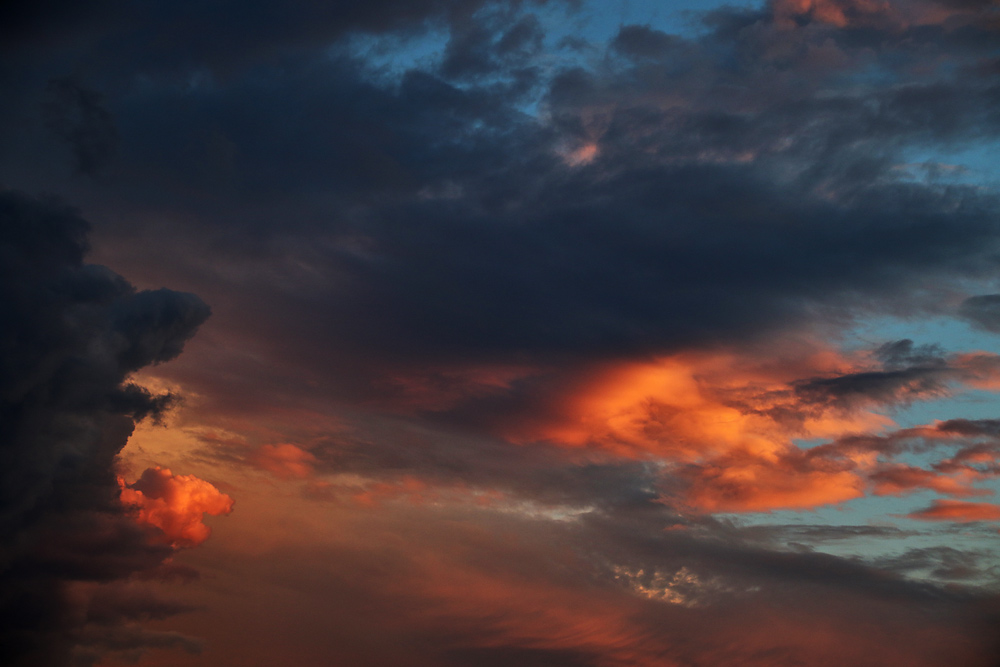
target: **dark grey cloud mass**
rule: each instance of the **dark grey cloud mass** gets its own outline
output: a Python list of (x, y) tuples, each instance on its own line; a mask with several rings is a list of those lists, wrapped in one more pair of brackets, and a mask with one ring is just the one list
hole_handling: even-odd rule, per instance
[(102, 105), (100, 95), (77, 85), (70, 77), (50, 80), (47, 89), (47, 98), (44, 111), (48, 128), (68, 145), (72, 153), (77, 171), (87, 174), (93, 174), (113, 156), (117, 139), (115, 127), (111, 115)]
[[(496, 8), (468, 15), (452, 29), (440, 62), (386, 79), (339, 41), (320, 54), (298, 33), (299, 47), (222, 70), (206, 55), (182, 67), (184, 79), (160, 74), (142, 45), (113, 43), (132, 70), (123, 80), (120, 62), (80, 72), (74, 90), (102, 91), (119, 138), (118, 156), (105, 166), (98, 189), (57, 177), (96, 210), (115, 200), (116, 215), (101, 216), (100, 238), (127, 245), (139, 219), (187, 264), (232, 263), (228, 276), (204, 276), (246, 326), (264, 327), (244, 296), (265, 304), (280, 329), (263, 334), (292, 363), (346, 371), (351, 364), (439, 363), (469, 359), (517, 360), (624, 355), (739, 341), (826, 318), (835, 321), (880, 309), (911, 311), (939, 307), (928, 288), (953, 279), (984, 277), (996, 270), (997, 195), (970, 185), (905, 178), (905, 149), (948, 148), (997, 135), (996, 77), (973, 66), (988, 54), (989, 22), (892, 30), (837, 30), (819, 23), (783, 30), (764, 13), (719, 9), (701, 38), (670, 36), (645, 26), (623, 26), (604, 61), (547, 69), (539, 66), (539, 20)], [(67, 73), (57, 59), (37, 59), (38, 91), (23, 89), (22, 114)], [(592, 143), (594, 161), (574, 164), (567, 155)], [(245, 272), (245, 264), (262, 262), (280, 281)], [(154, 257), (141, 264), (168, 276), (172, 266)], [(175, 42), (200, 55), (198, 33)], [(926, 74), (919, 65), (943, 59), (950, 64)], [(864, 68), (882, 73), (872, 82), (855, 73)], [(0, 171), (12, 183), (28, 178), (9, 169)], [(358, 20), (359, 29), (388, 28)]]
[(962, 302), (958, 311), (960, 316), (970, 321), (976, 326), (994, 333), (1000, 331), (1000, 295), (981, 295), (971, 297)]
[[(0, 193), (0, 434), (0, 529), (5, 544), (0, 566), (0, 653), (4, 665), (65, 665), (74, 648), (76, 631), (90, 633), (89, 643), (101, 643), (100, 632), (76, 621), (67, 594), (68, 583), (112, 581), (157, 568), (173, 551), (152, 541), (149, 533), (127, 517), (120, 500), (114, 460), (139, 420), (160, 413), (173, 397), (153, 395), (128, 381), (128, 376), (142, 367), (172, 359), (208, 315), (208, 307), (194, 295), (167, 291), (139, 292), (107, 268), (83, 263), (88, 226), (75, 211), (55, 201), (40, 200), (9, 190)], [(93, 610), (103, 625), (110, 625), (111, 606)], [(111, 627), (111, 632), (129, 632), (128, 628)]]

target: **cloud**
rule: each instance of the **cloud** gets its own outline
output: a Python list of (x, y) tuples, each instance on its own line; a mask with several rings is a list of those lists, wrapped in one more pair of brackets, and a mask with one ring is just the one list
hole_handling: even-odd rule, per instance
[(91, 667), (99, 664), (108, 653), (122, 656), (125, 660), (138, 661), (148, 649), (180, 649), (193, 654), (200, 653), (203, 647), (199, 640), (176, 632), (146, 630), (134, 624), (109, 628), (103, 628), (99, 626), (87, 626), (76, 635), (77, 649), (74, 654), (74, 664)]
[(116, 625), (122, 621), (160, 620), (197, 609), (191, 605), (163, 599), (151, 594), (148, 590), (127, 584), (116, 583), (104, 586), (95, 586), (90, 590), (86, 610), (88, 622), (106, 626)]
[(122, 480), (121, 500), (138, 522), (158, 528), (162, 533), (162, 541), (174, 547), (193, 547), (205, 541), (210, 535), (210, 528), (202, 522), (203, 514), (216, 515), (229, 514), (232, 510), (234, 501), (207, 482), (192, 475), (175, 475), (169, 470), (158, 466), (144, 471), (137, 481), (127, 484)]
[(907, 465), (884, 466), (871, 475), (870, 479), (875, 483), (874, 494), (879, 495), (894, 495), (906, 493), (921, 489), (930, 489), (947, 495), (964, 496), (991, 495), (990, 490), (972, 488), (967, 482), (976, 480), (976, 476), (970, 475), (971, 479), (965, 479), (943, 476), (931, 471)]
[(778, 540), (782, 542), (811, 543), (857, 539), (880, 538), (888, 539), (913, 536), (919, 533), (912, 531), (904, 531), (893, 526), (865, 525), (784, 524), (773, 524), (746, 527), (743, 532), (749, 539), (758, 534), (768, 539)]
[(778, 0), (772, 4), (777, 24), (792, 27), (811, 21), (829, 24), (839, 28), (863, 26), (867, 24), (882, 27), (891, 22), (893, 17), (893, 5), (885, 0)]
[[(234, 559), (238, 546), (218, 543), (232, 567), (219, 572), (223, 584), (256, 579), (265, 571), (280, 578), (283, 595), (274, 598), (265, 591), (249, 590), (237, 600), (216, 595), (213, 599), (234, 623), (254, 622), (248, 601), (275, 600), (279, 630), (265, 624), (274, 653), (296, 652), (301, 665), (320, 665), (332, 655), (362, 655), (399, 665), (451, 665), (463, 655), (499, 660), (504, 656), (569, 664), (732, 664), (773, 665), (778, 658), (789, 663), (822, 664), (823, 660), (874, 666), (884, 664), (942, 665), (951, 660), (986, 667), (994, 660), (988, 599), (959, 584), (947, 586), (906, 578), (900, 571), (872, 566), (858, 559), (755, 545), (707, 525), (685, 531), (662, 531), (665, 512), (596, 511), (569, 520), (551, 521), (516, 513), (501, 514), (459, 501), (445, 509), (447, 520), (440, 521), (441, 507), (408, 504), (397, 513), (366, 506), (319, 541), (288, 540), (314, 521), (330, 521), (331, 515), (295, 518), (282, 535), (270, 537), (261, 552)], [(257, 649), (229, 639), (224, 653), (206, 653), (239, 661)], [(317, 616), (328, 621), (314, 626), (304, 621)], [(890, 641), (900, 633), (912, 638), (910, 642)], [(946, 555), (924, 554), (938, 562)]]
[(66, 143), (72, 152), (76, 170), (82, 174), (94, 175), (114, 154), (117, 142), (117, 133), (112, 116), (104, 106), (100, 94), (82, 87), (71, 78), (65, 77), (51, 80), (47, 87), (47, 98), (45, 107), (46, 125), (60, 139)]
[(778, 459), (740, 452), (712, 459), (704, 463), (679, 469), (678, 476), (690, 483), (682, 500), (708, 512), (725, 512), (768, 511), (775, 509), (811, 509), (822, 505), (839, 504), (865, 495), (865, 482), (851, 461), (817, 459), (788, 448)]
[[(461, 30), (482, 9), (515, 7), (533, 2), (474, 0), (381, 0), (362, 6), (297, 1), (281, 7), (265, 3), (250, 9), (234, 5), (230, 0), (212, 0), (192, 9), (201, 29), (190, 30), (191, 13), (168, 2), (156, 2), (140, 12), (130, 10), (128, 4), (119, 0), (102, 0), (83, 8), (57, 0), (40, 3), (14, 2), (4, 7), (3, 19), (6, 50), (18, 54), (58, 35), (63, 41), (87, 40), (90, 56), (105, 72), (112, 71), (127, 77), (130, 69), (138, 67), (161, 74), (183, 76), (186, 69), (207, 67), (221, 75), (308, 47), (320, 48), (354, 34), (411, 33), (433, 25), (452, 25)], [(115, 55), (129, 53), (131, 63), (116, 62)]]
[[(918, 348), (905, 339), (882, 346), (872, 353), (847, 356), (812, 346), (788, 347), (778, 352), (687, 354), (640, 363), (609, 364), (565, 379), (523, 401), (526, 407), (507, 415), (504, 435), (522, 444), (541, 441), (623, 457), (655, 461), (663, 466), (670, 500), (711, 512), (808, 509), (870, 495), (899, 495), (926, 488), (957, 496), (987, 495), (990, 491), (974, 485), (995, 476), (993, 445), (973, 442), (986, 423), (949, 423), (887, 431), (894, 423), (883, 413), (898, 406), (951, 394), (991, 382), (993, 358), (987, 355), (948, 355), (934, 346)], [(936, 448), (958, 451), (941, 457), (926, 469), (893, 460), (905, 451), (927, 451)], [(829, 443), (804, 450), (795, 443), (798, 438), (831, 438)]]
[(164, 410), (170, 397), (154, 396), (128, 382), (130, 374), (144, 366), (172, 359), (209, 313), (208, 306), (192, 295), (166, 291), (140, 292), (107, 268), (83, 264), (88, 224), (73, 210), (53, 200), (40, 200), (6, 189), (0, 192), (0, 299), (5, 315), (0, 324), (0, 431), (5, 445), (0, 456), (0, 523), (11, 547), (0, 564), (0, 653), (5, 664), (64, 665), (73, 650), (77, 622), (68, 612), (67, 586), (73, 581), (115, 581), (139, 572), (156, 570), (172, 551), (151, 541), (151, 534), (130, 519), (119, 501), (115, 457), (125, 444), (137, 420)]
[(972, 551), (965, 551), (945, 546), (914, 548), (898, 555), (881, 558), (876, 561), (879, 567), (905, 572), (922, 570), (927, 571), (936, 578), (953, 580), (974, 579), (988, 575), (990, 570), (988, 554)]
[[(946, 49), (967, 64), (986, 53), (974, 39), (961, 51), (934, 32), (871, 32), (886, 42), (879, 50), (849, 31), (780, 33), (766, 13), (729, 10), (718, 15), (742, 29), (720, 24), (701, 38), (673, 36), (637, 26), (624, 26), (616, 38), (617, 53), (643, 41), (641, 62), (611, 58), (604, 70), (584, 62), (548, 70), (530, 93), (514, 81), (525, 62), (469, 53), (446, 64), (412, 65), (391, 85), (376, 77), (358, 55), (318, 56), (310, 50), (314, 11), (345, 27), (414, 19), (449, 9), (436, 3), (397, 14), (293, 7), (270, 38), (298, 43), (301, 56), (287, 60), (248, 37), (268, 13), (243, 16), (225, 30), (280, 67), (237, 66), (224, 77), (204, 74), (214, 57), (195, 48), (186, 72), (197, 85), (182, 90), (150, 61), (124, 58), (149, 84), (126, 98), (109, 83), (79, 82), (101, 91), (120, 126), (120, 173), (96, 189), (153, 218), (175, 220), (156, 245), (184, 247), (184, 264), (229, 278), (200, 281), (241, 319), (254, 310), (246, 294), (276, 314), (271, 323), (240, 321), (230, 329), (256, 330), (271, 356), (351, 379), (355, 374), (332, 372), (347, 365), (448, 365), (476, 354), (493, 363), (546, 361), (564, 355), (651, 354), (724, 340), (731, 341), (886, 308), (921, 308), (907, 298), (923, 289), (988, 272), (995, 233), (995, 196), (986, 190), (907, 181), (894, 170), (905, 147), (921, 142), (942, 148), (990, 134), (996, 127), (989, 81), (970, 72), (951, 80), (915, 76), (921, 47)], [(525, 13), (459, 21), (445, 43), (473, 45), (532, 44), (538, 28)], [(883, 68), (894, 84), (855, 90), (843, 82), (858, 67)], [(178, 275), (186, 270), (122, 249), (139, 274)], [(128, 243), (128, 227), (108, 221), (108, 241)], [(843, 57), (806, 66), (804, 56), (826, 49)], [(491, 76), (462, 79), (481, 55)], [(564, 156), (585, 147), (588, 162), (568, 169)], [(227, 15), (211, 3), (200, 10), (212, 23)], [(142, 40), (144, 44), (186, 43), (200, 36)], [(139, 46), (111, 41), (123, 54)], [(222, 48), (215, 37), (204, 48)], [(211, 248), (230, 248), (221, 258)]]
[(908, 518), (932, 521), (948, 521), (963, 522), (990, 521), (1000, 520), (1000, 506), (989, 503), (979, 503), (941, 499), (935, 499), (930, 506), (908, 514)]
[(970, 321), (977, 327), (993, 332), (1000, 332), (1000, 295), (981, 295), (967, 298), (960, 305), (958, 312), (960, 316)]
[(317, 458), (308, 451), (289, 443), (275, 445), (263, 445), (250, 455), (249, 460), (255, 466), (268, 471), (281, 478), (304, 478), (310, 476)]

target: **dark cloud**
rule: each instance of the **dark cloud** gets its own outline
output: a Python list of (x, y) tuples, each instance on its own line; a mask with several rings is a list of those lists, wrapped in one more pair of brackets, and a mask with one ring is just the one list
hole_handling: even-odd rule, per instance
[[(463, 23), (484, 6), (518, 6), (519, 0), (492, 3), (488, 0), (382, 0), (365, 4), (303, 0), (279, 4), (267, 2), (249, 4), (220, 0), (195, 5), (156, 1), (139, 8), (118, 0), (104, 0), (81, 7), (75, 3), (47, 0), (41, 3), (19, 2), (5, 3), (2, 23), (9, 51), (47, 45), (59, 50), (75, 42), (85, 42), (89, 48), (84, 64), (119, 72), (138, 67), (154, 71), (180, 74), (205, 66), (223, 73), (283, 52), (300, 50), (305, 47), (320, 48), (350, 32), (420, 31), (426, 22)], [(115, 57), (128, 52), (131, 62), (115, 62)]]
[(890, 539), (914, 536), (920, 533), (913, 531), (906, 531), (899, 528), (890, 526), (856, 525), (789, 524), (776, 524), (772, 525), (749, 526), (743, 529), (744, 534), (755, 536), (759, 535), (764, 538), (796, 543), (821, 543), (833, 541), (878, 538)]
[(46, 91), (47, 97), (43, 112), (49, 129), (70, 148), (78, 173), (93, 174), (112, 158), (117, 144), (117, 134), (112, 116), (103, 105), (99, 94), (81, 87), (69, 77), (50, 80)]
[[(843, 409), (859, 405), (872, 404), (890, 406), (907, 405), (914, 401), (943, 396), (952, 392), (957, 384), (988, 380), (995, 375), (996, 359), (991, 355), (978, 354), (968, 355), (947, 355), (939, 345), (914, 346), (912, 339), (904, 339), (883, 344), (873, 354), (878, 363), (874, 369), (823, 378), (815, 378), (795, 382), (794, 391), (797, 398), (806, 404)], [(963, 427), (959, 419), (951, 426), (940, 426), (945, 430), (973, 429), (971, 425)]]
[(446, 654), (443, 664), (455, 666), (473, 664), (489, 667), (500, 667), (515, 664), (525, 667), (592, 667), (599, 664), (599, 657), (580, 651), (553, 649), (541, 649), (525, 647), (500, 647), (481, 648), (453, 649)]
[(1000, 436), (1000, 420), (990, 419), (975, 420), (965, 419), (950, 419), (942, 422), (936, 427), (943, 432), (954, 433), (966, 436), (990, 436), (995, 437)]
[(471, 20), (457, 26), (452, 32), (445, 49), (440, 67), (441, 74), (452, 79), (476, 78), (485, 76), (490, 77), (511, 72), (526, 84), (530, 84), (537, 75), (532, 69), (530, 59), (540, 53), (544, 33), (537, 18), (531, 14), (522, 18), (501, 15), (490, 16), (488, 20)]
[[(827, 308), (831, 317), (880, 308), (902, 308), (907, 295), (933, 282), (985, 274), (994, 266), (995, 196), (977, 189), (901, 181), (894, 169), (902, 145), (965, 140), (993, 132), (995, 86), (981, 76), (927, 83), (906, 69), (921, 58), (909, 49), (912, 41), (942, 48), (936, 35), (887, 33), (880, 51), (836, 31), (778, 30), (764, 13), (726, 13), (745, 29), (732, 35), (721, 25), (698, 40), (666, 35), (647, 27), (624, 26), (613, 44), (627, 59), (599, 68), (556, 69), (548, 80), (531, 68), (541, 41), (539, 19), (508, 9), (492, 9), (453, 22), (440, 64), (406, 71), (395, 86), (372, 77), (358, 59), (310, 56), (300, 34), (297, 53), (179, 86), (138, 59), (130, 64), (149, 84), (105, 96), (120, 126), (122, 164), (108, 188), (134, 213), (200, 221), (164, 229), (195, 263), (250, 261), (281, 273), (284, 257), (304, 271), (280, 279), (208, 285), (243, 315), (254, 311), (236, 291), (266, 304), (282, 331), (260, 328), (262, 337), (282, 343), (270, 353), (339, 370), (359, 359), (417, 361), (488, 356), (504, 358), (637, 353), (758, 336), (805, 323)], [(839, 80), (866, 58), (895, 77), (894, 85), (857, 90)], [(775, 59), (774, 41), (807, 50), (830, 42), (831, 56), (814, 63)], [(594, 163), (571, 168), (559, 154), (589, 140), (598, 148)], [(229, 35), (267, 23), (269, 36), (281, 34), (260, 12), (240, 15)], [(538, 89), (548, 124), (524, 113)], [(127, 226), (107, 227), (110, 238), (128, 238)], [(372, 6), (342, 24), (363, 26)], [(301, 19), (294, 7), (278, 26)], [(957, 57), (973, 58), (980, 53), (970, 46)]]
[[(916, 82), (858, 93), (835, 85), (844, 67), (830, 63), (823, 95), (790, 64), (789, 81), (736, 70), (710, 48), (716, 36), (699, 41), (674, 38), (688, 56), (616, 65), (612, 71), (557, 70), (542, 104), (552, 122), (547, 125), (523, 113), (524, 91), (513, 81), (521, 66), (494, 54), (507, 35), (538, 30), (527, 18), (497, 24), (469, 23), (484, 33), (466, 44), (493, 55), (459, 52), (463, 33), (456, 28), (440, 69), (407, 71), (395, 87), (372, 80), (352, 58), (323, 62), (302, 58), (183, 91), (156, 84), (119, 101), (124, 159), (132, 167), (119, 183), (126, 199), (175, 219), (209, 220), (192, 228), (171, 226), (169, 243), (195, 248), (186, 263), (230, 262), (237, 282), (207, 284), (267, 341), (281, 341), (269, 353), (346, 377), (345, 367), (487, 357), (513, 359), (645, 353), (760, 336), (827, 316), (833, 320), (874, 310), (931, 307), (906, 298), (937, 282), (985, 275), (993, 268), (996, 199), (978, 188), (900, 181), (895, 161), (906, 142), (944, 142), (991, 131), (989, 91), (975, 78), (924, 89)], [(599, 151), (593, 163), (571, 168), (559, 153), (591, 140)], [(250, 316), (256, 304), (266, 303), (281, 331)], [(854, 379), (896, 386), (915, 379), (902, 374)], [(246, 262), (267, 266), (280, 281), (245, 274)], [(456, 81), (481, 65), (490, 81)], [(629, 28), (618, 36), (626, 41), (648, 36), (649, 29)], [(702, 100), (695, 106), (671, 102), (672, 98)], [(738, 83), (743, 99), (726, 93)], [(128, 232), (111, 227), (111, 240)]]
[(679, 46), (685, 45), (685, 41), (678, 37), (653, 29), (648, 26), (626, 25), (621, 27), (611, 44), (612, 48), (630, 58), (647, 58), (655, 60), (661, 60)]
[(977, 327), (993, 332), (1000, 332), (1000, 295), (982, 295), (968, 298), (962, 302), (958, 311), (960, 316), (970, 321)]
[(991, 565), (993, 555), (989, 553), (959, 550), (951, 547), (940, 546), (910, 549), (899, 555), (884, 557), (876, 561), (876, 566), (901, 572), (924, 571), (935, 578), (946, 580), (960, 580), (980, 578), (991, 573), (995, 574), (996, 567)]
[(180, 649), (193, 654), (201, 653), (202, 644), (199, 640), (175, 632), (146, 630), (136, 625), (128, 625), (109, 628), (90, 625), (82, 629), (75, 637), (76, 649), (75, 664), (87, 667), (91, 667), (100, 663), (105, 655), (114, 654), (133, 662), (138, 661), (146, 650), (151, 648), (166, 649)]
[(171, 551), (150, 541), (150, 534), (131, 520), (120, 503), (114, 460), (131, 433), (136, 420), (164, 409), (164, 399), (132, 386), (127, 379), (134, 370), (175, 357), (183, 343), (208, 316), (208, 307), (192, 295), (168, 292), (137, 292), (124, 279), (103, 267), (84, 265), (87, 225), (74, 211), (53, 201), (40, 201), (12, 191), (0, 192), (0, 254), (3, 258), (0, 285), (3, 315), (0, 325), (2, 381), (0, 388), (0, 426), (3, 441), (0, 483), (2, 528), (10, 547), (0, 564), (0, 616), (3, 620), (2, 650), (4, 664), (63, 665), (72, 650), (74, 625), (66, 592), (73, 581), (111, 581), (159, 566)]
[(97, 588), (91, 597), (86, 613), (89, 622), (105, 625), (115, 625), (123, 620), (136, 621), (153, 619), (160, 620), (182, 613), (192, 611), (198, 608), (187, 604), (165, 600), (155, 596), (142, 589), (136, 589), (118, 584)]

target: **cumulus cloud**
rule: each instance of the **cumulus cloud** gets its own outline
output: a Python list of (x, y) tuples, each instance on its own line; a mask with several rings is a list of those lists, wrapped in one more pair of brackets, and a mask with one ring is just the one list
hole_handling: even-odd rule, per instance
[(162, 536), (158, 539), (174, 547), (193, 547), (205, 541), (210, 535), (210, 528), (202, 522), (203, 514), (216, 515), (227, 514), (232, 511), (234, 500), (207, 482), (192, 475), (175, 475), (168, 469), (163, 469), (158, 466), (144, 471), (135, 482), (127, 484), (122, 480), (121, 502), (132, 512), (139, 523), (153, 526), (161, 531)]

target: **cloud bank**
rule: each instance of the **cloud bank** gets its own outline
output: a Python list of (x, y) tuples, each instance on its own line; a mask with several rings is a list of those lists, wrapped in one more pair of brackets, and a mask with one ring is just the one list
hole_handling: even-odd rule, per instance
[[(173, 359), (209, 313), (208, 307), (194, 295), (163, 290), (138, 292), (112, 270), (83, 263), (88, 226), (76, 212), (54, 201), (38, 200), (13, 191), (0, 192), (2, 334), (0, 406), (3, 445), (0, 484), (3, 532), (7, 546), (0, 571), (1, 645), (5, 664), (66, 665), (83, 633), (85, 645), (105, 642), (102, 632), (74, 619), (69, 590), (73, 582), (110, 582), (155, 569), (168, 559), (173, 550), (132, 519), (121, 502), (116, 477), (116, 456), (124, 446), (136, 421), (157, 416), (175, 399), (169, 395), (154, 396), (128, 379), (139, 368)], [(143, 645), (142, 632), (121, 641)], [(110, 632), (132, 632), (112, 625)]]

